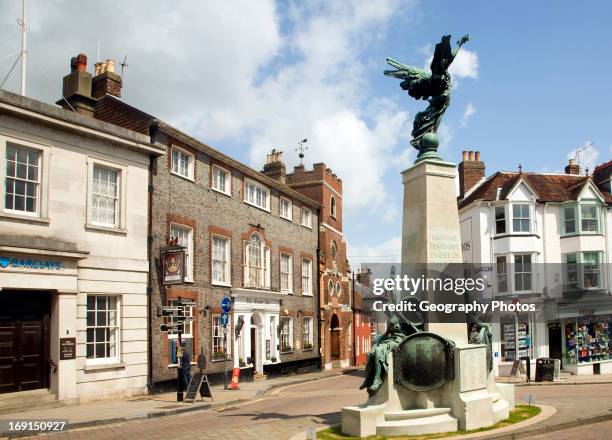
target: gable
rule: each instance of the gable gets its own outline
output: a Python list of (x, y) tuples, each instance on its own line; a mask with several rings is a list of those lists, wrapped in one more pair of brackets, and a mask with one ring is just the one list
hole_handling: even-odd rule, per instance
[(596, 200), (602, 202), (604, 201), (599, 191), (593, 186), (592, 182), (589, 181), (581, 190), (577, 196), (577, 201), (588, 200)]
[(537, 197), (534, 193), (524, 181), (519, 181), (513, 189), (508, 193), (507, 199), (511, 201), (532, 201)]

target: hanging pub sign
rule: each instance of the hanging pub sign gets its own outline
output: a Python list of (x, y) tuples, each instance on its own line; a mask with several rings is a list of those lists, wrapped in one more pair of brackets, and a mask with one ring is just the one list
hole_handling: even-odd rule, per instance
[(183, 247), (169, 247), (161, 251), (162, 269), (162, 281), (164, 285), (180, 284), (184, 283), (185, 259), (185, 252)]

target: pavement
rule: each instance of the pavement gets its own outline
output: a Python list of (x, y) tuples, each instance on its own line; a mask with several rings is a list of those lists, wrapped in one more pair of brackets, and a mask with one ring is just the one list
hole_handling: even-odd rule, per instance
[[(51, 408), (36, 409), (14, 413), (0, 414), (0, 422), (30, 419), (35, 420), (66, 420), (71, 430), (91, 426), (110, 424), (133, 420), (154, 418), (210, 409), (229, 407), (254, 400), (277, 388), (307, 382), (315, 382), (319, 380), (342, 375), (356, 370), (351, 367), (318, 372), (250, 382), (240, 383), (238, 390), (225, 390), (222, 384), (210, 387), (213, 399), (199, 397), (194, 403), (176, 402), (176, 392), (165, 393), (118, 399), (111, 399), (92, 401), (72, 406), (63, 406)], [(0, 432), (0, 436), (7, 436), (8, 432)]]
[(612, 383), (612, 374), (594, 375), (584, 375), (578, 376), (562, 372), (558, 381), (552, 382), (535, 382), (533, 378), (530, 382), (526, 382), (525, 377), (506, 377), (504, 376), (495, 378), (497, 383), (512, 383), (518, 386), (545, 386), (565, 384), (595, 384)]

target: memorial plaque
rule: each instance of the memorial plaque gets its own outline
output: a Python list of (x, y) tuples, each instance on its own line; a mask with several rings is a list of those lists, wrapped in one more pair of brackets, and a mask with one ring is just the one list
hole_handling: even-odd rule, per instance
[(486, 347), (480, 347), (465, 349), (461, 349), (459, 353), (460, 377), (460, 392), (467, 392), (486, 388), (487, 382)]
[(59, 360), (71, 360), (76, 359), (76, 338), (60, 338), (60, 355)]
[(394, 370), (395, 382), (415, 391), (430, 391), (443, 385), (448, 378), (449, 369), (447, 368), (448, 358), (448, 345), (445, 339), (436, 334), (425, 332), (420, 332), (407, 337), (396, 349), (394, 356)]

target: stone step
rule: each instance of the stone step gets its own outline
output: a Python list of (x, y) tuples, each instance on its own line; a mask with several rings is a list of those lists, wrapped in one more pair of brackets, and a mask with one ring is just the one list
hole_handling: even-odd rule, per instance
[(451, 408), (429, 408), (427, 409), (417, 409), (386, 413), (384, 415), (386, 421), (393, 421), (414, 419), (434, 416), (446, 414), (450, 414)]
[(338, 360), (334, 360), (336, 361), (332, 361), (332, 369), (336, 369), (341, 367), (341, 362)]
[(383, 422), (377, 425), (376, 430), (377, 435), (383, 436), (412, 435), (419, 435), (435, 433), (452, 432), (457, 431), (458, 427), (457, 419), (454, 418), (447, 414), (438, 415), (420, 418), (389, 421)]
[(268, 380), (267, 379), (267, 375), (263, 373), (257, 373), (253, 376), (253, 380), (256, 381)]
[(40, 390), (35, 390), (11, 393), (0, 394), (0, 414), (5, 414), (43, 408), (51, 408), (63, 406), (62, 402), (58, 401), (55, 395), (49, 392), (48, 389), (38, 389)]
[(495, 392), (494, 393), (490, 393), (493, 403), (494, 402), (498, 401), (501, 397), (499, 393)]

